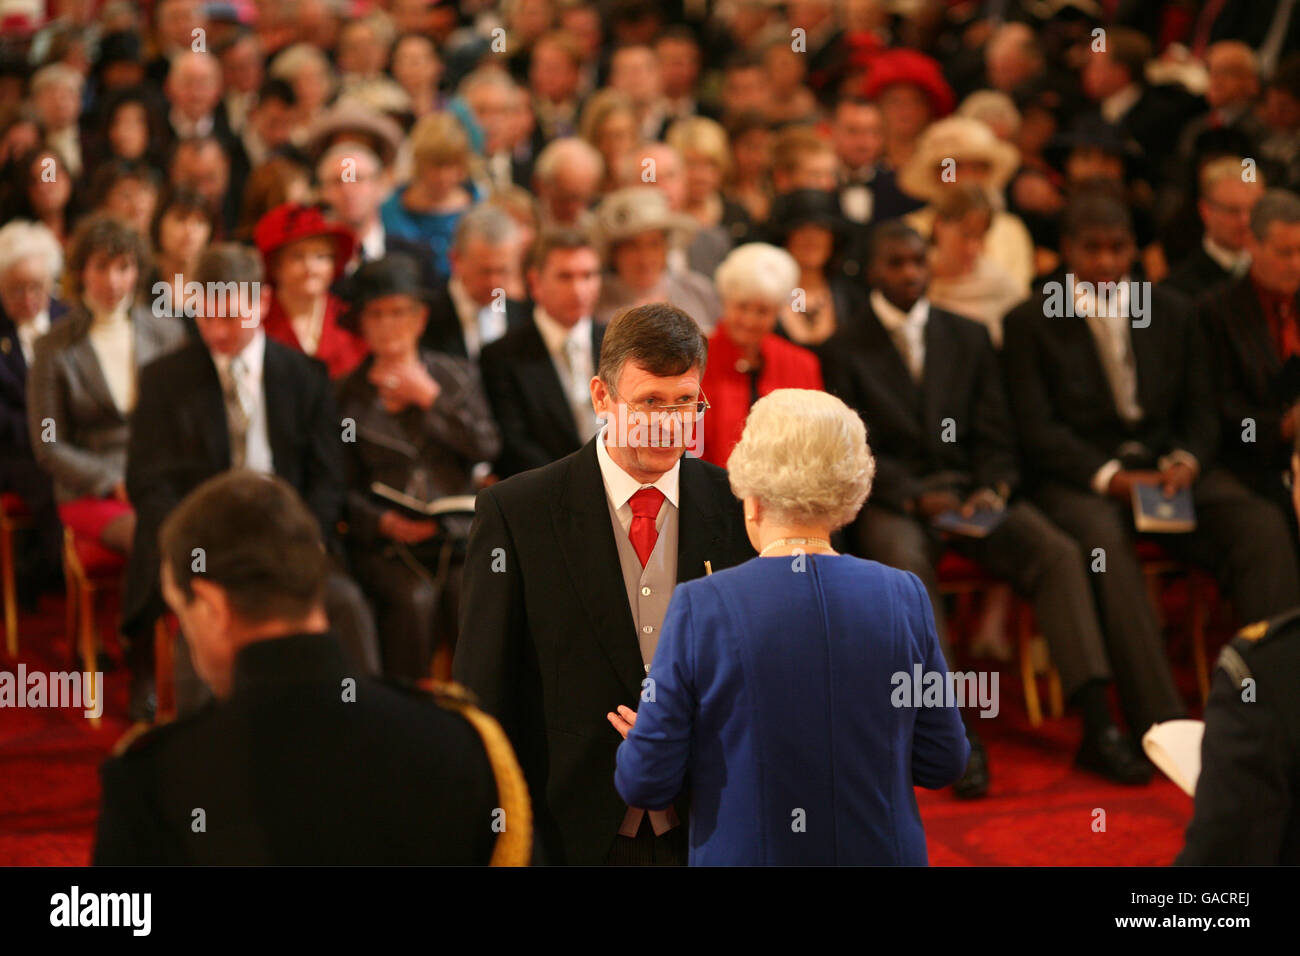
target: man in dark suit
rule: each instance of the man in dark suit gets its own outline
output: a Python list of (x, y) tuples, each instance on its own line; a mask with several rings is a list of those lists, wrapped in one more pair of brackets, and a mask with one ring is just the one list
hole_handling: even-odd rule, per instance
[(1198, 311), (1211, 346), (1222, 431), (1221, 460), (1247, 486), (1276, 503), (1285, 515), (1289, 510), (1290, 494), (1283, 482), (1300, 416), (1300, 255), (1300, 199), (1285, 190), (1268, 190), (1254, 207), (1247, 232), (1248, 274), (1208, 292), (1198, 303)]
[[(347, 436), (336, 410), (333, 392), (322, 364), (267, 338), (258, 321), (260, 305), (253, 301), (216, 295), (220, 283), (255, 292), (261, 280), (260, 259), (248, 247), (218, 243), (202, 256), (194, 279), (209, 290), (204, 314), (195, 317), (201, 338), (142, 370), (132, 423), (126, 475), (127, 491), (137, 513), (137, 532), (129, 563), (123, 606), (123, 632), (135, 638), (135, 674), (140, 681), (147, 679), (153, 622), (165, 610), (158, 584), (157, 531), (166, 517), (187, 494), (205, 480), (233, 467), (282, 476), (300, 494), (319, 524), (322, 539), (339, 555), (337, 526), (345, 493), (341, 443)], [(369, 610), (358, 587), (338, 570), (332, 574), (326, 600), (333, 624), (356, 668), (378, 673), (378, 649)], [(202, 697), (201, 689), (185, 683), (187, 663), (182, 645), (178, 706), (186, 702), (181, 695), (193, 692), (192, 704)]]
[(460, 638), (453, 667), (457, 679), (475, 691), (511, 737), (533, 794), (538, 833), (547, 862), (564, 864), (635, 863), (685, 863), (686, 800), (673, 810), (649, 813), (624, 805), (612, 784), (619, 734), (606, 722), (605, 713), (654, 693), (644, 682), (674, 585), (753, 558), (739, 503), (730, 492), (725, 471), (682, 453), (693, 440), (708, 345), (692, 318), (673, 306), (655, 304), (633, 308), (613, 319), (603, 342), (597, 375), (589, 380), (591, 403), (608, 423), (599, 435), (562, 460), (493, 485), (479, 492), (466, 563)]
[[(911, 227), (896, 221), (881, 223), (871, 232), (865, 269), (873, 290), (863, 311), (851, 319), (825, 352), (827, 385), (864, 417), (877, 467), (873, 493), (852, 529), (861, 556), (914, 572), (927, 587), (945, 657), (954, 663), (935, 569), (945, 544), (968, 556), (1031, 598), (1071, 705), (1083, 713), (1085, 733), (1078, 764), (1120, 783), (1145, 783), (1151, 769), (1112, 723), (1106, 698), (1110, 675), (1105, 646), (1091, 597), (1084, 561), (1075, 542), (1024, 499), (1010, 501), (1020, 482), (1015, 440), (997, 358), (987, 332), (979, 323), (933, 307), (925, 297), (929, 276), (925, 241)], [(1001, 518), (985, 537), (952, 535), (946, 543), (932, 521), (940, 515), (979, 513)], [(982, 796), (989, 787), (986, 758), (976, 733), (971, 729), (972, 759), (955, 792), (964, 797)]]
[(1200, 245), (1172, 269), (1165, 280), (1165, 285), (1192, 300), (1224, 282), (1242, 277), (1250, 266), (1249, 238), (1251, 212), (1264, 190), (1264, 184), (1255, 178), (1245, 179), (1244, 159), (1237, 156), (1225, 156), (1207, 163), (1200, 172), (1198, 211), (1205, 230)]
[(1188, 305), (1179, 295), (1129, 281), (1136, 249), (1129, 210), (1109, 194), (1085, 194), (1072, 199), (1064, 214), (1062, 252), (1066, 270), (1006, 317), (1002, 355), (1025, 460), (1033, 469), (1036, 502), (1049, 518), (1077, 539), (1088, 560), (1112, 657), (1123, 654), (1160, 679), (1126, 689), (1124, 672), (1116, 671), (1131, 730), (1140, 734), (1152, 722), (1180, 716), (1184, 708), (1164, 665), (1163, 641), (1134, 545), (1133, 495), (1136, 485), (1158, 486), (1168, 496), (1190, 488), (1197, 526), (1193, 533), (1159, 535), (1160, 544), (1173, 554), (1214, 568), (1244, 619), (1260, 619), (1300, 602), (1300, 574), (1289, 537), (1274, 505), (1251, 492), (1226, 469), (1212, 467), (1220, 433), (1203, 335)]
[(1146, 173), (1153, 181), (1162, 176), (1166, 162), (1178, 142), (1179, 134), (1187, 122), (1205, 109), (1204, 100), (1177, 84), (1152, 85), (1145, 80), (1145, 68), (1152, 55), (1151, 42), (1141, 33), (1128, 27), (1112, 27), (1105, 31), (1104, 49), (1089, 52), (1081, 76), (1084, 93), (1096, 103), (1098, 112), (1106, 122), (1117, 125), (1142, 147), (1146, 162)]
[(577, 451), (596, 433), (597, 425), (587, 390), (600, 354), (604, 329), (591, 316), (600, 292), (600, 257), (586, 236), (571, 230), (555, 230), (543, 234), (533, 246), (527, 276), (534, 303), (531, 319), (484, 349), (479, 358), (483, 381), (501, 432), (503, 449), (495, 470), (501, 478), (544, 465)]
[(514, 330), (530, 325), (526, 303), (506, 298), (504, 289), (522, 237), (516, 223), (503, 209), (482, 205), (467, 212), (459, 221), (449, 254), (452, 276), (434, 294), (429, 304), (429, 319), (421, 340), (422, 347), (477, 363), (483, 348)]
[(216, 139), (228, 161), (229, 173), (229, 193), (236, 197), (234, 203), (237, 208), (250, 172), (250, 163), (240, 139), (230, 127), (223, 104), (223, 76), (220, 62), (214, 54), (189, 50), (177, 55), (171, 60), (164, 88), (166, 99), (171, 107), (166, 118), (171, 147), (185, 140), (209, 137)]
[[(1300, 679), (1300, 608), (1294, 608), (1275, 617), (1244, 627), (1220, 654), (1206, 707), (1201, 770), (1195, 786), (1195, 812), (1186, 832), (1185, 847), (1175, 862), (1180, 865), (1300, 865), (1300, 808), (1296, 805), (1300, 787), (1300, 702), (1293, 691)], [(1289, 468), (1292, 476), (1291, 524), (1300, 514), (1300, 444), (1295, 444)]]
[(492, 719), (454, 697), (428, 696), (368, 679), (349, 666), (330, 627), (322, 598), (331, 569), (316, 517), (283, 479), (241, 470), (210, 479), (184, 498), (164, 523), (161, 533), (163, 591), (181, 626), (197, 667), (220, 701), (198, 714), (148, 731), (103, 765), (101, 806), (94, 860), (97, 865), (370, 865), (527, 863), (531, 834), (519, 767)]
[(429, 246), (425, 243), (392, 235), (385, 229), (380, 212), (381, 205), (392, 189), (391, 175), (378, 156), (370, 147), (348, 139), (325, 149), (316, 162), (315, 169), (320, 198), (333, 215), (350, 228), (357, 238), (355, 256), (346, 271), (349, 276), (364, 262), (378, 261), (390, 253), (400, 253), (411, 259), (417, 267), (421, 283), (426, 288), (434, 288), (442, 281)]
[(32, 540), (15, 555), (18, 596), (25, 605), (34, 608), (39, 595), (60, 577), (62, 534), (51, 476), (36, 461), (30, 436), (27, 403), (27, 381), (35, 340), (66, 314), (67, 308), (50, 296), (61, 270), (62, 255), (56, 237), (42, 225), (16, 220), (0, 229), (0, 493), (16, 494), (32, 518)]

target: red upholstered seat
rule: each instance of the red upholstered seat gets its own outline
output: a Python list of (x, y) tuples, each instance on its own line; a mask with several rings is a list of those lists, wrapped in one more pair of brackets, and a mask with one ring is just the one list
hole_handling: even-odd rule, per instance
[(994, 579), (978, 564), (954, 550), (949, 549), (944, 551), (936, 569), (938, 580), (942, 583), (959, 580), (964, 581), (979, 580), (994, 583)]
[(1147, 562), (1166, 561), (1173, 560), (1160, 543), (1148, 537), (1138, 537), (1136, 551), (1138, 559), (1143, 563)]
[(95, 540), (78, 535), (74, 539), (77, 558), (87, 577), (91, 579), (98, 579), (120, 574), (124, 571), (126, 564), (126, 557), (105, 547)]

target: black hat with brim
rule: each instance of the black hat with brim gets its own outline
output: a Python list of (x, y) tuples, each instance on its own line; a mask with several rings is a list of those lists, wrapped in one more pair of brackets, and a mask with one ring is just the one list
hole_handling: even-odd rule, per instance
[(333, 290), (348, 306), (338, 319), (339, 326), (350, 332), (359, 333), (361, 313), (368, 304), (378, 299), (396, 295), (408, 296), (426, 305), (432, 300), (434, 293), (421, 284), (419, 266), (411, 256), (403, 253), (390, 253), (379, 259), (364, 263), (355, 272), (336, 283)]

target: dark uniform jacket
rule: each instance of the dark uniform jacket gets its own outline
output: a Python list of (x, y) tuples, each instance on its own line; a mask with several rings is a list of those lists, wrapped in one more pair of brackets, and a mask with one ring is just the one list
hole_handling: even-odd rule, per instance
[(1300, 699), (1294, 691), (1300, 683), (1300, 611), (1300, 607), (1273, 619), (1246, 627), (1222, 650), (1207, 705), (1201, 771), (1196, 787), (1194, 816), (1187, 830), (1185, 847), (1176, 862), (1183, 865), (1300, 864), (1300, 810), (1296, 809), (1300, 786)]
[(192, 716), (148, 731), (101, 768), (102, 796), (94, 861), (98, 865), (176, 864), (329, 865), (487, 864), (503, 834), (521, 837), (530, 828), (527, 804), (503, 803), (485, 743), (469, 716), (445, 708), (432, 696), (358, 676), (349, 695), (348, 673), (338, 642), (330, 633), (288, 636), (254, 643), (238, 652), (231, 696)]

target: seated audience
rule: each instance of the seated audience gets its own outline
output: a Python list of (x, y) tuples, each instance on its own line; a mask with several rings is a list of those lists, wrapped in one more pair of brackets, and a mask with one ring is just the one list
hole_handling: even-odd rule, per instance
[(421, 337), (422, 347), (477, 363), (483, 348), (530, 321), (527, 304), (507, 296), (506, 289), (522, 238), (520, 229), (505, 211), (491, 204), (485, 204), (470, 211), (460, 220), (449, 256), (452, 271), (450, 279), (429, 297), (429, 316)]
[[(997, 356), (985, 329), (975, 322), (934, 307), (926, 297), (929, 277), (924, 240), (904, 222), (881, 223), (873, 231), (865, 265), (872, 292), (859, 319), (830, 343), (825, 373), (832, 390), (861, 414), (871, 435), (879, 470), (874, 499), (858, 514), (852, 533), (856, 554), (915, 573), (927, 589), (945, 658), (953, 661), (936, 566), (945, 548), (954, 548), (1031, 599), (1071, 705), (1082, 713), (1086, 732), (1076, 760), (1081, 766), (1122, 784), (1146, 783), (1151, 769), (1110, 720), (1106, 695), (1110, 675), (1104, 641), (1089, 590), (1086, 567), (1077, 545), (1018, 493), (1022, 475)], [(982, 796), (988, 789), (987, 757), (969, 719), (973, 759), (955, 792), (962, 797)], [(997, 521), (986, 534), (942, 534), (936, 519), (970, 517), (979, 512)], [(1146, 675), (1127, 671), (1127, 661), (1117, 657), (1116, 669), (1138, 684)]]
[(531, 319), (484, 348), (480, 354), (482, 378), (502, 438), (502, 450), (493, 470), (502, 478), (556, 461), (581, 447), (597, 432), (598, 424), (591, 405), (589, 384), (597, 365), (605, 326), (592, 319), (601, 288), (600, 257), (585, 235), (567, 229), (543, 233), (531, 251), (528, 278), (533, 306)]
[(851, 325), (860, 311), (863, 294), (860, 282), (845, 275), (838, 267), (850, 244), (849, 226), (843, 216), (834, 192), (828, 190), (800, 189), (777, 196), (766, 226), (769, 241), (787, 250), (799, 266), (800, 274), (796, 288), (802, 293), (783, 305), (779, 315), (781, 333), (792, 341), (819, 354), (821, 348), (841, 326)]
[[(1165, 497), (1190, 490), (1195, 523), (1192, 533), (1155, 535), (1164, 551), (1212, 567), (1242, 620), (1258, 620), (1300, 603), (1300, 574), (1291, 538), (1273, 503), (1251, 491), (1227, 469), (1215, 466), (1220, 427), (1204, 336), (1190, 307), (1179, 295), (1131, 281), (1137, 245), (1128, 208), (1110, 194), (1094, 193), (1073, 196), (1062, 221), (1064, 271), (1006, 317), (1002, 352), (1012, 410), (1037, 506), (1076, 540), (1096, 573), (1090, 576), (1113, 658), (1122, 654), (1131, 666), (1115, 669), (1120, 699), (1131, 731), (1141, 734), (1150, 723), (1180, 716), (1185, 710), (1167, 668), (1160, 624), (1148, 593), (1135, 542), (1134, 496), (1137, 486), (1157, 487)], [(1138, 685), (1129, 676), (1144, 672), (1152, 678)]]
[(1289, 472), (1289, 453), (1300, 426), (1300, 198), (1287, 190), (1268, 190), (1252, 206), (1243, 254), (1247, 271), (1207, 292), (1198, 302), (1198, 311), (1209, 340), (1221, 428), (1220, 458), (1239, 480), (1287, 513), (1290, 497), (1284, 481)]
[(1165, 280), (1166, 286), (1192, 299), (1227, 281), (1242, 278), (1250, 268), (1249, 240), (1251, 229), (1251, 213), (1266, 187), (1262, 173), (1246, 180), (1244, 160), (1240, 157), (1226, 156), (1204, 165), (1199, 178), (1200, 199), (1197, 206), (1205, 231), (1200, 247), (1173, 268)]
[[(152, 301), (173, 318), (182, 322), (189, 337), (197, 335), (192, 313), (194, 302), (187, 297), (187, 283), (191, 280), (201, 254), (207, 247), (216, 227), (216, 219), (211, 207), (201, 195), (191, 190), (179, 189), (171, 192), (160, 201), (149, 233), (154, 251), (151, 281), (146, 282), (146, 290)], [(160, 293), (156, 290), (161, 282), (167, 288)]]
[(371, 490), (375, 481), (426, 504), (448, 496), (473, 494), (475, 464), (496, 460), (502, 445), (475, 368), (465, 359), (421, 349), (420, 340), (428, 315), (429, 292), (421, 288), (415, 264), (397, 253), (360, 267), (343, 290), (350, 309), (342, 318), (344, 327), (361, 331), (371, 355), (338, 384), (339, 415), (355, 424), (357, 440), (345, 443), (348, 541), (360, 582), (376, 603), (384, 674), (412, 681), (428, 676), (435, 647), (454, 648), (459, 590), (470, 517), (454, 513), (430, 519), (400, 508)]
[(434, 113), (419, 121), (409, 135), (409, 145), (414, 165), (410, 182), (394, 191), (380, 209), (384, 229), (390, 234), (422, 243), (431, 251), (438, 274), (446, 277), (450, 272), (448, 254), (457, 221), (471, 206), (482, 198), (478, 188), (468, 179), (471, 154), (469, 141), (461, 122), (451, 113)]
[[(746, 532), (759, 557), (675, 587), (647, 681), (654, 693), (643, 696), (636, 711), (622, 705), (607, 718), (627, 738), (618, 749), (614, 784), (628, 805), (663, 811), (683, 792), (691, 802), (691, 865), (926, 864), (925, 838), (912, 787), (942, 788), (960, 776), (969, 754), (956, 706), (896, 707), (890, 692), (892, 674), (947, 671), (925, 598), (913, 575), (833, 551), (831, 532), (851, 521), (870, 492), (875, 468), (862, 423), (840, 400), (816, 390), (780, 389), (757, 401), (728, 466), (732, 491), (744, 503)], [(790, 822), (794, 806), (823, 825), (804, 830)], [(881, 611), (863, 618), (863, 603)]]
[[(101, 804), (94, 853), (95, 865), (294, 865), (527, 864), (532, 848), (525, 791), (518, 763), (494, 722), (450, 691), (431, 696), (370, 680), (346, 660), (324, 607), (331, 576), (317, 518), (285, 480), (240, 470), (206, 481), (178, 502), (161, 529), (162, 587), (200, 674), (219, 702), (195, 717), (150, 730), (103, 766)], [(511, 816), (508, 832), (498, 832), (491, 824), (498, 807)], [(206, 810), (206, 828), (192, 827), (196, 806)], [(340, 705), (340, 690), (353, 681), (352, 702)], [(192, 561), (195, 548), (207, 557), (201, 568)]]
[[(158, 578), (157, 531), (182, 498), (204, 481), (229, 469), (245, 469), (283, 477), (300, 495), (317, 520), (320, 535), (335, 556), (342, 554), (337, 532), (345, 492), (340, 419), (323, 365), (272, 339), (261, 325), (262, 307), (254, 293), (263, 278), (261, 261), (253, 251), (241, 245), (215, 244), (201, 257), (194, 278), (206, 290), (203, 307), (195, 318), (200, 337), (145, 369), (132, 428), (126, 478), (127, 489), (138, 513), (141, 532), (128, 567), (122, 614), (123, 632), (132, 637), (133, 709), (140, 716), (149, 713), (154, 622), (165, 609)], [(370, 674), (379, 670), (373, 623), (361, 592), (336, 563), (324, 602), (353, 668)], [(177, 708), (183, 713), (197, 708), (206, 696), (182, 644), (177, 649)]]
[(339, 327), (338, 318), (345, 305), (329, 289), (342, 276), (355, 248), (355, 236), (345, 225), (327, 220), (318, 207), (287, 203), (272, 210), (258, 222), (253, 234), (271, 290), (262, 322), (268, 336), (324, 363), (332, 379), (338, 379), (356, 367), (366, 354), (365, 342), (358, 336)]
[(686, 247), (695, 231), (694, 222), (685, 214), (672, 212), (664, 192), (645, 186), (629, 186), (608, 195), (597, 209), (592, 232), (606, 267), (596, 314), (598, 321), (605, 324), (617, 313), (629, 307), (657, 302), (669, 302), (684, 310), (707, 332), (714, 328), (720, 309), (716, 291), (706, 277), (692, 271), (674, 271), (669, 268), (670, 249)]
[(710, 404), (702, 420), (702, 458), (723, 468), (740, 436), (750, 408), (760, 397), (780, 388), (822, 389), (823, 385), (819, 361), (813, 353), (775, 334), (779, 312), (789, 304), (799, 278), (799, 266), (785, 250), (762, 243), (749, 243), (732, 250), (713, 277), (722, 302), (722, 318), (709, 340), (709, 363), (700, 387)]
[(66, 265), (71, 302), (68, 317), (36, 341), (28, 382), (28, 418), (30, 438), (37, 462), (53, 476), (62, 522), (76, 533), (123, 555), (131, 550), (135, 518), (125, 482), (129, 426), (137, 400), (137, 380), (140, 369), (184, 340), (183, 327), (170, 319), (157, 317), (138, 298), (139, 275), (149, 262), (146, 240), (119, 220), (99, 214), (82, 221), (72, 239)]
[(932, 277), (927, 295), (933, 305), (984, 324), (996, 349), (1002, 346), (1002, 318), (1014, 306), (1028, 296), (1028, 289), (1014, 279), (1006, 269), (987, 255), (986, 243), (994, 212), (984, 188), (969, 182), (944, 191), (934, 204), (934, 217), (930, 239), (929, 265)]
[(27, 382), (37, 340), (65, 317), (69, 309), (52, 295), (64, 261), (61, 247), (51, 231), (39, 224), (17, 219), (0, 228), (0, 494), (17, 496), (32, 519), (32, 538), (24, 547), (16, 548), (17, 572), (15, 576), (21, 601), (34, 610), (37, 596), (60, 576), (62, 534), (50, 475), (37, 464), (30, 435), (27, 406)]
[(1016, 216), (1006, 211), (1002, 192), (1019, 165), (1019, 156), (1015, 147), (998, 139), (987, 125), (969, 117), (956, 116), (937, 122), (927, 128), (918, 141), (914, 153), (899, 174), (899, 185), (908, 195), (928, 201), (929, 205), (906, 216), (906, 221), (924, 235), (931, 234), (935, 212), (934, 205), (944, 192), (960, 184), (972, 183), (984, 188), (994, 212), (986, 237), (985, 251), (991, 260), (1005, 269), (1020, 286), (1027, 290), (1035, 275), (1033, 241), (1023, 222)]

